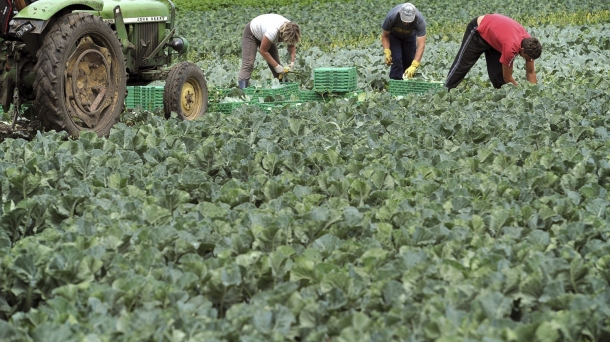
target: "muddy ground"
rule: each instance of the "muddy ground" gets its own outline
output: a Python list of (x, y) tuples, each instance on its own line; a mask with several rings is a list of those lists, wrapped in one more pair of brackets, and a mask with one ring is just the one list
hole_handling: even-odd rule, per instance
[(15, 125), (14, 130), (11, 122), (0, 121), (0, 142), (2, 142), (8, 138), (17, 139), (22, 138), (20, 139), (30, 140), (34, 138), (38, 131), (42, 131), (43, 130), (38, 120), (32, 121), (24, 119), (18, 119)]

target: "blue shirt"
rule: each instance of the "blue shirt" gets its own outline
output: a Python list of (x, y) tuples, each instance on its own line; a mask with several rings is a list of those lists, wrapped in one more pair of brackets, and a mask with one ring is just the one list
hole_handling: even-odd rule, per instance
[(393, 34), (402, 39), (409, 38), (414, 36), (419, 37), (426, 35), (426, 21), (422, 14), (416, 8), (415, 13), (415, 18), (413, 22), (409, 23), (405, 23), (401, 20), (399, 12), (401, 7), (405, 4), (399, 4), (389, 11), (382, 25), (383, 30), (392, 32)]

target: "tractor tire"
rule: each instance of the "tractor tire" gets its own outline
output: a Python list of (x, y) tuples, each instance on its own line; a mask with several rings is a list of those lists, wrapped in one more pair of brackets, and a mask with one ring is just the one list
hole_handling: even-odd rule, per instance
[(72, 13), (59, 18), (44, 37), (43, 44), (37, 54), (37, 63), (34, 70), (35, 74), (34, 90), (35, 94), (34, 106), (45, 129), (65, 130), (72, 136), (78, 136), (82, 130), (94, 131), (100, 136), (108, 135), (113, 125), (118, 121), (123, 109), (126, 92), (126, 74), (125, 59), (116, 33), (100, 17), (85, 13)]
[(170, 118), (172, 112), (177, 113), (178, 118), (184, 120), (191, 121), (203, 116), (207, 112), (208, 102), (208, 95), (207, 82), (202, 70), (196, 64), (189, 62), (181, 62), (172, 67), (166, 80), (163, 99), (165, 117)]

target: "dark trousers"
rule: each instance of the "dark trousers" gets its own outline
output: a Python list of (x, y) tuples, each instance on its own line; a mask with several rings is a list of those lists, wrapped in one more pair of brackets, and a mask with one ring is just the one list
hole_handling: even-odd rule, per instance
[[(238, 78), (239, 81), (246, 81), (250, 79), (253, 69), (254, 63), (258, 49), (260, 48), (261, 41), (255, 38), (250, 28), (250, 22), (245, 27), (242, 36), (242, 63)], [(280, 59), (277, 46), (274, 42), (270, 47), (268, 51), (275, 61), (279, 63)], [(278, 79), (278, 74), (268, 62), (268, 65), (274, 77)]]
[(489, 45), (480, 35), (477, 30), (477, 17), (468, 24), (462, 43), (457, 55), (454, 60), (447, 77), (445, 85), (449, 90), (458, 86), (472, 67), (484, 52), (486, 61), (487, 69), (488, 74), (494, 88), (499, 88), (506, 83), (503, 78), (502, 65), (499, 60), (502, 54)]
[(389, 75), (390, 79), (398, 80), (402, 80), (404, 72), (411, 64), (415, 56), (416, 48), (416, 41), (415, 36), (405, 39), (400, 39), (392, 33), (390, 33), (390, 48), (392, 55), (392, 64)]

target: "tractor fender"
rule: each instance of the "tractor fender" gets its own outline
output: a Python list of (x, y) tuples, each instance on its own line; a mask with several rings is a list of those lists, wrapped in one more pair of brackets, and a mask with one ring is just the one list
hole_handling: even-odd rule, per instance
[(46, 21), (52, 18), (57, 13), (68, 7), (73, 11), (77, 10), (92, 11), (102, 11), (104, 7), (104, 2), (99, 0), (59, 0), (61, 1), (53, 0), (38, 0), (21, 10), (13, 19), (30, 19)]
[(103, 10), (104, 6), (103, 1), (97, 0), (63, 0), (59, 1), (49, 0), (40, 0), (31, 4), (24, 8), (12, 18), (9, 24), (9, 33), (19, 38), (29, 33), (38, 34), (43, 32), (50, 19), (58, 13), (67, 8), (71, 11), (88, 11), (99, 12)]

